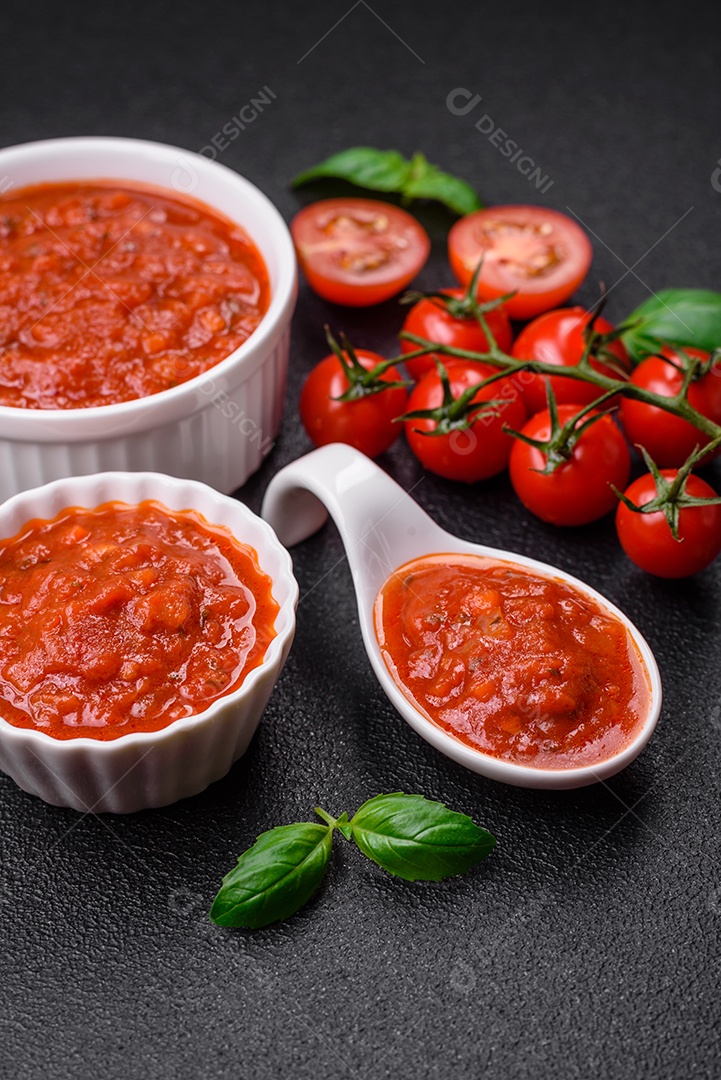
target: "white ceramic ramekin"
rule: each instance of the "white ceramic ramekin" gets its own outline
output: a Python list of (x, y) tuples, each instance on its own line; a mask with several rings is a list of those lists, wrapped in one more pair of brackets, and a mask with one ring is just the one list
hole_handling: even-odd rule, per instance
[(270, 276), (271, 303), (258, 328), (242, 346), (204, 374), (159, 394), (107, 406), (65, 410), (34, 410), (0, 406), (0, 500), (28, 488), (62, 477), (109, 470), (150, 470), (199, 480), (227, 493), (240, 486), (259, 465), (271, 447), (281, 420), (288, 359), (290, 322), (295, 303), (297, 278), (294, 250), (288, 229), (274, 206), (254, 185), (224, 166), (192, 152), (167, 145), (122, 138), (84, 137), (41, 141), (0, 150), (0, 174), (4, 192), (36, 183), (78, 179), (113, 179), (149, 183), (196, 198), (226, 215), (245, 229), (261, 252)]
[(203, 713), (180, 719), (160, 731), (123, 735), (105, 742), (87, 737), (59, 740), (39, 730), (15, 727), (0, 718), (0, 769), (12, 777), (22, 789), (50, 803), (82, 811), (125, 813), (166, 805), (199, 792), (224, 775), (247, 748), (286, 659), (293, 639), (298, 591), (289, 555), (271, 528), (244, 505), (200, 483), (149, 473), (109, 473), (64, 479), (18, 494), (0, 507), (0, 539), (14, 536), (31, 518), (51, 519), (68, 506), (94, 507), (112, 499), (135, 504), (147, 499), (157, 499), (173, 510), (196, 509), (212, 524), (227, 526), (236, 538), (256, 549), (261, 567), (272, 579), (272, 592), (279, 606), (275, 635), (261, 664), (249, 672), (238, 690), (217, 699)]

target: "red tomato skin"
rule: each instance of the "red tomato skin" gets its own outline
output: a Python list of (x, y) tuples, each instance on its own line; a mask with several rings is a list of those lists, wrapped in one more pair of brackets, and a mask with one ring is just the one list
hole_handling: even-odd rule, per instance
[[(585, 278), (591, 265), (593, 252), (589, 238), (576, 222), (560, 212), (536, 206), (509, 205), (485, 208), (462, 218), (451, 228), (448, 239), (449, 260), (453, 273), (463, 286), (469, 283), (480, 259), (484, 254), (484, 265), (479, 279), (478, 298), (483, 301), (493, 300), (516, 289), (516, 295), (503, 303), (511, 319), (526, 320), (565, 303)], [(514, 272), (512, 268), (515, 242), (500, 240), (501, 248), (510, 242), (510, 259), (493, 258), (493, 247), (484, 247), (479, 235), (481, 230), (496, 223), (521, 230), (537, 228), (551, 229), (548, 238), (539, 242), (550, 244), (559, 258), (555, 266), (526, 274)], [(524, 239), (521, 232), (519, 258), (523, 258)]]
[[(546, 459), (540, 450), (519, 440), (514, 440), (509, 465), (511, 483), (523, 505), (542, 520), (558, 526), (579, 526), (598, 520), (615, 509), (618, 500), (610, 484), (621, 490), (627, 485), (631, 467), (630, 453), (625, 439), (611, 418), (607, 416), (597, 421), (583, 433), (573, 450), (571, 459), (546, 476), (540, 472), (545, 467)], [(547, 409), (534, 415), (522, 430), (524, 434), (539, 440), (548, 439), (551, 430), (550, 415)], [(559, 420), (564, 423), (578, 413), (583, 406), (577, 403), (558, 406)]]
[[(582, 333), (593, 317), (581, 305), (547, 312), (535, 319), (522, 330), (513, 344), (511, 355), (520, 360), (535, 360), (554, 365), (576, 366), (582, 358), (585, 345)], [(563, 376), (546, 376), (527, 371), (517, 375), (523, 385), (525, 401), (530, 414), (544, 410), (547, 404), (546, 384), (550, 380), (558, 403), (577, 403), (588, 404), (597, 399), (603, 392), (599, 387)], [(619, 340), (608, 346), (625, 372), (630, 371), (630, 362), (627, 351)], [(596, 371), (610, 377), (619, 377), (619, 373), (599, 361), (594, 361), (593, 366)], [(599, 333), (606, 334), (614, 329), (613, 325), (600, 316), (594, 323)]]
[[(421, 270), (430, 253), (430, 238), (421, 224), (410, 214), (394, 205), (377, 200), (358, 198), (320, 200), (305, 207), (291, 220), (290, 228), (300, 265), (312, 289), (323, 298), (333, 303), (353, 307), (371, 306), (389, 299), (406, 287)], [(373, 219), (385, 223), (376, 230), (364, 229)], [(374, 250), (380, 253), (380, 261), (374, 263)], [(394, 239), (400, 235), (401, 247), (394, 246)], [(360, 222), (354, 234), (353, 223)], [(354, 254), (360, 256), (353, 266)], [(333, 225), (342, 220), (344, 225)]]
[[(392, 422), (406, 410), (408, 395), (404, 387), (395, 387), (346, 402), (333, 400), (349, 390), (349, 382), (335, 354), (330, 354), (318, 363), (306, 379), (300, 396), (299, 409), (302, 422), (307, 433), (317, 447), (338, 441), (352, 446), (371, 457), (375, 457), (390, 447), (400, 435), (402, 425)], [(355, 350), (359, 362), (369, 371), (384, 359), (380, 355), (366, 350)], [(391, 367), (380, 377), (389, 383), (402, 377), (395, 367)]]
[[(526, 412), (521, 393), (510, 378), (504, 378), (481, 390), (473, 400), (479, 402), (502, 399), (508, 403), (499, 408), (499, 415), (480, 418), (469, 430), (455, 431), (447, 435), (431, 436), (418, 433), (435, 430), (435, 421), (425, 419), (414, 419), (404, 422), (406, 437), (413, 453), (426, 469), (445, 478), (471, 484), (497, 474), (507, 467), (512, 440), (503, 430), (504, 423), (516, 429), (525, 423)], [(446, 367), (454, 397), (494, 373), (496, 369), (486, 365), (452, 361)], [(407, 407), (407, 411), (439, 407), (442, 402), (442, 386), (436, 370), (428, 372), (412, 390)]]
[[(484, 353), (488, 351), (489, 343), (485, 333), (475, 318), (459, 319), (450, 314), (440, 302), (429, 298), (421, 300), (410, 309), (403, 325), (403, 330), (436, 343), (466, 350)], [(506, 353), (512, 345), (512, 333), (509, 318), (502, 306), (486, 313), (485, 318), (498, 346)], [(417, 382), (427, 371), (435, 369), (436, 354), (428, 354), (405, 362), (406, 371)], [(460, 299), (465, 295), (465, 290), (458, 288), (442, 289), (445, 295)], [(416, 345), (401, 338), (401, 351), (405, 354), (415, 351)], [(452, 358), (439, 356), (443, 362)]]
[[(710, 439), (690, 423), (655, 406), (640, 401), (624, 398), (621, 404), (621, 420), (630, 443), (643, 445), (657, 465), (664, 468), (679, 468), (696, 448), (707, 445)], [(631, 376), (631, 382), (666, 397), (674, 396), (681, 388), (683, 377), (681, 372), (661, 356), (653, 356), (641, 362)], [(691, 383), (688, 393), (689, 404), (721, 426), (721, 366), (715, 366), (709, 373)], [(693, 348), (686, 348), (687, 354), (706, 360), (709, 354)], [(709, 461), (718, 456), (721, 449), (708, 456)], [(674, 359), (677, 355), (669, 351), (666, 355)]]
[[(616, 527), (619, 540), (627, 556), (643, 570), (658, 577), (669, 579), (683, 578), (702, 571), (714, 561), (721, 551), (721, 504), (683, 508), (680, 514), (679, 541), (675, 541), (663, 512), (644, 514), (631, 511), (620, 502), (616, 514)], [(656, 488), (651, 474), (645, 474), (630, 485), (624, 494), (638, 505), (644, 505), (656, 496)], [(689, 495), (702, 498), (715, 497), (716, 492), (698, 476), (691, 475), (685, 489)], [(662, 469), (662, 475), (670, 480), (678, 474), (676, 469)]]

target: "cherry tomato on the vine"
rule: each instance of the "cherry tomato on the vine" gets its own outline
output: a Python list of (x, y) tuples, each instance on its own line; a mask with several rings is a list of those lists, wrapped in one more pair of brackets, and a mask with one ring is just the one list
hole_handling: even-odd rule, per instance
[[(618, 500), (610, 485), (623, 490), (628, 481), (631, 465), (629, 449), (623, 436), (611, 418), (605, 415), (597, 419), (582, 432), (570, 449), (570, 457), (548, 474), (542, 471), (547, 466), (547, 458), (542, 449), (514, 439), (509, 465), (511, 483), (522, 503), (535, 515), (545, 521), (562, 526), (575, 526), (589, 523), (602, 517), (616, 507)], [(550, 438), (552, 429), (550, 413), (547, 409), (535, 414), (521, 431), (523, 435), (544, 442)], [(558, 407), (558, 421), (563, 426), (583, 409), (582, 404), (566, 404)]]
[(490, 207), (463, 217), (451, 228), (448, 239), (449, 257), (452, 270), (461, 285), (469, 282), (481, 259), (483, 263), (478, 283), (478, 298), (483, 301), (493, 300), (513, 291), (517, 294), (505, 302), (506, 311), (513, 319), (529, 319), (566, 301), (586, 277), (592, 260), (592, 247), (587, 235), (577, 223), (562, 213), (537, 206), (510, 205)]
[[(663, 578), (682, 578), (701, 571), (711, 564), (721, 551), (721, 504), (681, 507), (679, 511), (678, 541), (674, 538), (664, 512), (660, 510), (649, 513), (635, 512), (621, 502), (617, 509), (616, 526), (619, 539), (625, 552), (634, 563), (647, 572)], [(633, 482), (624, 494), (636, 505), (642, 506), (653, 500), (657, 494), (656, 482), (649, 472)], [(713, 498), (717, 494), (706, 482), (692, 474), (686, 484), (685, 493), (693, 498)], [(677, 475), (678, 469), (661, 470), (662, 477), (672, 481)]]
[[(489, 347), (487, 336), (475, 316), (459, 317), (451, 312), (439, 298), (428, 297), (420, 300), (411, 308), (403, 324), (404, 331), (439, 344), (476, 352), (487, 352)], [(508, 316), (502, 306), (488, 311), (484, 315), (490, 331), (499, 347), (506, 353), (511, 348), (512, 333)], [(436, 354), (429, 353), (404, 362), (412, 379), (418, 380), (427, 372), (435, 369)], [(465, 290), (458, 288), (442, 289), (443, 294), (461, 303), (465, 296)], [(411, 353), (419, 347), (411, 342), (401, 339), (401, 350), (404, 354)], [(438, 357), (450, 361), (451, 357)]]
[[(583, 355), (585, 347), (584, 333), (594, 316), (579, 305), (547, 312), (531, 322), (519, 333), (510, 352), (518, 360), (535, 360), (554, 365), (577, 366)], [(597, 399), (604, 391), (597, 386), (564, 376), (546, 376), (525, 370), (516, 376), (522, 386), (529, 413), (540, 411), (546, 407), (546, 383), (551, 382), (557, 402), (587, 404)], [(619, 340), (608, 342), (606, 347), (622, 371), (630, 371), (630, 361), (625, 348)], [(592, 367), (598, 372), (614, 378), (622, 377), (618, 371), (596, 358), (592, 362)], [(601, 317), (596, 317), (593, 328), (600, 334), (610, 334), (614, 329), (611, 323)]]
[[(624, 397), (621, 406), (621, 420), (630, 443), (643, 445), (656, 464), (662, 467), (679, 468), (695, 449), (707, 445), (710, 439), (691, 423), (656, 406)], [(664, 350), (664, 355), (650, 357), (640, 363), (631, 376), (632, 383), (665, 397), (672, 397), (680, 391), (683, 381), (683, 358), (670, 350)], [(721, 426), (721, 365), (716, 365), (707, 373), (690, 383), (687, 401), (699, 412)], [(690, 347), (684, 350), (689, 356), (704, 361), (708, 360), (709, 354)], [(720, 452), (716, 451), (709, 459)]]
[(413, 216), (392, 204), (364, 198), (337, 198), (319, 201), (304, 207), (292, 220), (290, 228), (300, 264), (311, 287), (322, 297), (332, 302), (349, 306), (370, 306), (388, 299), (405, 288), (424, 266), (430, 252), (430, 240), (425, 230)]
[[(333, 353), (323, 359), (310, 373), (302, 389), (299, 406), (301, 419), (306, 431), (317, 447), (335, 442), (347, 443), (372, 458), (389, 448), (400, 434), (401, 425), (392, 423), (394, 419), (404, 412), (408, 397), (405, 387), (401, 385), (379, 390), (370, 387), (364, 392), (362, 385), (349, 379), (337, 355)], [(369, 373), (385, 359), (374, 352), (358, 349), (353, 352), (360, 366)], [(392, 383), (401, 381), (401, 374), (392, 365), (377, 377), (381, 383)], [(354, 384), (358, 396), (343, 401), (338, 399), (352, 390)], [(349, 355), (344, 349), (344, 355), (347, 360)]]
[[(446, 478), (471, 483), (495, 475), (506, 467), (511, 450), (512, 439), (503, 429), (504, 423), (516, 428), (525, 422), (526, 412), (520, 393), (511, 379), (503, 377), (472, 395), (466, 417), (471, 426), (465, 424), (462, 416), (450, 417), (448, 422), (429, 418), (414, 418), (405, 420), (405, 433), (412, 451), (426, 469)], [(491, 366), (452, 360), (446, 366), (450, 393), (456, 400), (468, 390), (497, 371)], [(438, 369), (424, 375), (412, 391), (407, 406), (407, 412), (441, 409), (444, 402), (444, 387)], [(493, 400), (499, 402), (493, 412), (479, 416), (473, 405)], [(443, 434), (424, 434), (437, 431), (439, 427)]]

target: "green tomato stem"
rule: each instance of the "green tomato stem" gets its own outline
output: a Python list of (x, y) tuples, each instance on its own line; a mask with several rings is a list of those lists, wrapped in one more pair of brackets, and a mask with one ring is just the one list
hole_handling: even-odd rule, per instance
[(499, 368), (499, 373), (481, 382), (479, 386), (484, 387), (497, 379), (529, 370), (538, 375), (561, 376), (599, 387), (603, 391), (640, 401), (682, 418), (713, 440), (721, 436), (721, 426), (699, 412), (687, 400), (688, 383), (675, 396), (667, 397), (625, 380), (613, 378), (595, 370), (590, 365), (568, 366), (551, 364), (535, 360), (521, 360), (508, 356), (494, 344), (490, 351), (482, 353), (434, 343), (415, 335), (405, 332), (400, 336), (418, 346), (417, 351), (397, 357), (395, 362), (402, 362), (410, 358), (427, 354), (432, 352), (456, 359), (466, 360)]

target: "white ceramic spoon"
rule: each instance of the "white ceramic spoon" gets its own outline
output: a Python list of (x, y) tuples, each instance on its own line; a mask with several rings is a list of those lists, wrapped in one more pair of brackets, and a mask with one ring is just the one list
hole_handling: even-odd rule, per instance
[[(555, 567), (517, 554), (467, 542), (440, 528), (402, 488), (368, 458), (347, 445), (335, 444), (319, 448), (283, 468), (269, 483), (261, 512), (287, 547), (297, 544), (317, 531), (331, 514), (344, 544), (356, 592), (363, 641), (377, 679), (395, 708), (419, 735), (444, 754), (477, 773), (510, 784), (532, 788), (563, 789), (585, 786), (610, 777), (628, 765), (643, 749), (655, 728), (661, 705), (661, 682), (654, 656), (641, 634), (622, 612), (588, 585)], [(648, 714), (633, 741), (613, 757), (592, 766), (553, 770), (529, 767), (494, 758), (458, 740), (428, 719), (412, 705), (389, 673), (376, 638), (373, 610), (378, 591), (395, 569), (416, 557), (447, 552), (459, 552), (505, 560), (571, 584), (619, 619), (626, 626), (635, 643), (649, 677), (650, 691)]]

